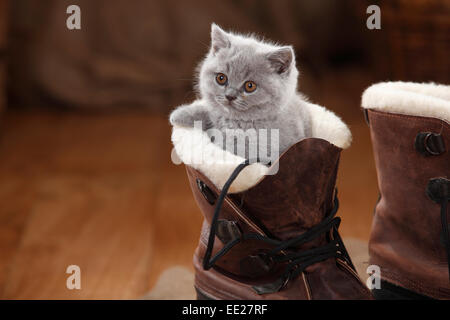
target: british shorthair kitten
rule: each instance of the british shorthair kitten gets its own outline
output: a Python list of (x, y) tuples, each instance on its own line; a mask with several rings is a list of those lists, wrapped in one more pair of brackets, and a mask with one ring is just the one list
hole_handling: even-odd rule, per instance
[[(311, 137), (311, 120), (307, 110), (303, 96), (297, 92), (297, 85), (298, 71), (296, 67), (294, 52), (292, 46), (280, 46), (259, 40), (252, 36), (245, 36), (226, 32), (213, 23), (211, 29), (211, 49), (199, 66), (197, 84), (199, 99), (190, 104), (177, 107), (170, 115), (170, 124), (181, 126), (194, 126), (194, 121), (202, 121), (202, 130), (215, 129), (225, 134), (235, 129), (240, 134), (244, 131), (250, 129), (261, 130), (279, 129), (279, 152), (282, 152), (305, 137)], [(225, 149), (223, 141), (214, 141), (219, 144)]]

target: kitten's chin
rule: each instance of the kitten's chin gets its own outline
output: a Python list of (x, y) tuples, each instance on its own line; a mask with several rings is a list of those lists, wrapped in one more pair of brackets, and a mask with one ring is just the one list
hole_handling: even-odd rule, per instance
[(234, 102), (230, 102), (226, 101), (227, 102), (220, 101), (216, 101), (216, 103), (220, 105), (227, 113), (235, 112), (239, 113), (248, 111), (251, 108), (248, 106), (243, 106), (238, 103)]
[(227, 103), (222, 101), (218, 101), (216, 98), (213, 102), (213, 105), (215, 105), (219, 107), (221, 109), (226, 113), (230, 113), (233, 111), (239, 111), (241, 110), (236, 110), (233, 105), (233, 103)]
[(232, 110), (230, 110), (230, 107), (218, 102), (217, 103), (220, 107), (225, 113), (231, 113)]
[(246, 112), (249, 108), (248, 106), (242, 107), (244, 106), (240, 106), (236, 104), (231, 103), (230, 105), (226, 105), (225, 107), (227, 107), (232, 110), (234, 111), (241, 112)]
[(258, 109), (258, 106), (242, 106), (237, 103), (233, 102), (225, 102), (222, 100), (213, 99), (215, 100), (210, 101), (212, 105), (221, 110), (225, 113), (230, 115), (236, 117), (240, 118), (240, 116), (245, 115), (251, 110), (256, 109)]

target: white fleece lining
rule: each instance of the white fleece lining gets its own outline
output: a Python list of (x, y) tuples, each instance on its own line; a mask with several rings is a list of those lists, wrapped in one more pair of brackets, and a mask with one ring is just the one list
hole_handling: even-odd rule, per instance
[[(207, 176), (220, 190), (232, 172), (244, 159), (229, 152), (212, 143), (206, 132), (198, 129), (175, 126), (172, 132), (172, 141), (174, 145), (176, 153), (182, 162), (200, 171)], [(318, 105), (307, 103), (307, 106), (311, 115), (312, 127), (312, 136), (326, 140), (340, 148), (346, 149), (351, 143), (351, 133), (349, 129), (341, 119), (332, 112)], [(254, 163), (245, 168), (239, 175), (230, 188), (229, 192), (234, 193), (241, 192), (250, 188), (256, 184), (270, 169), (266, 166), (258, 163)]]
[(362, 96), (362, 107), (368, 109), (373, 109), (386, 112), (394, 113), (417, 116), (430, 117), (440, 119), (450, 123), (450, 86), (438, 84), (430, 83), (394, 82), (382, 82), (371, 86), (365, 90)]

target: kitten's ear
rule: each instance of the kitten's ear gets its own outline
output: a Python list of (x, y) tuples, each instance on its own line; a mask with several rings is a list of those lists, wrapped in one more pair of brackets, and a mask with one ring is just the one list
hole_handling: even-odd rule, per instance
[(286, 46), (280, 48), (273, 52), (272, 52), (268, 55), (268, 59), (270, 63), (273, 68), (278, 74), (282, 74), (290, 70), (292, 63), (294, 59), (294, 52), (292, 47), (290, 46)]
[(211, 28), (211, 45), (212, 51), (214, 54), (220, 50), (221, 49), (227, 48), (230, 46), (230, 42), (228, 34), (217, 25), (214, 23), (212, 23)]

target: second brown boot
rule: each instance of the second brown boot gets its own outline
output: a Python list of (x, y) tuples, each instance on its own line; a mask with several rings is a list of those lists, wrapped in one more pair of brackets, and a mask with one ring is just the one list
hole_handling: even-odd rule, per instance
[(396, 82), (377, 84), (367, 89), (363, 95), (362, 104), (365, 109), (370, 129), (377, 172), (380, 197), (376, 207), (369, 245), (370, 263), (381, 267), (381, 290), (373, 289), (374, 297), (382, 299), (422, 299), (427, 298), (450, 299), (450, 245), (449, 236), (450, 164), (450, 86)]

